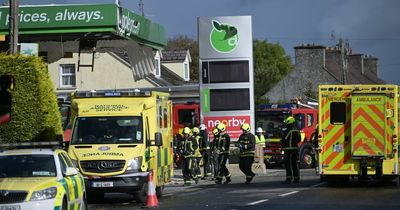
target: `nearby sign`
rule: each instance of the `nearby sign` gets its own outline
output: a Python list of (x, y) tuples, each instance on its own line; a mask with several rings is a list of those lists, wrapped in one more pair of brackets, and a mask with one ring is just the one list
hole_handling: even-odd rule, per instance
[(217, 124), (222, 123), (226, 125), (226, 130), (232, 139), (237, 139), (240, 135), (242, 132), (240, 128), (243, 123), (250, 123), (251, 119), (250, 116), (205, 116), (203, 120), (204, 124), (206, 125), (210, 135), (212, 135), (211, 131), (214, 129)]
[(207, 125), (210, 132), (217, 123), (224, 123), (227, 127), (227, 132), (230, 134), (232, 141), (236, 141), (242, 132), (240, 127), (245, 121), (251, 125), (251, 131), (254, 132), (254, 99), (253, 76), (253, 48), (251, 16), (225, 16), (221, 17), (198, 17), (199, 52), (200, 58), (199, 76), (201, 99), (200, 97), (202, 122)]

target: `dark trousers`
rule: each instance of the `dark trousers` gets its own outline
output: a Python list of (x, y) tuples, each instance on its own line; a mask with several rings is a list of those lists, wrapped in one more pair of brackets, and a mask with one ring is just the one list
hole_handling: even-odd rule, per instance
[(204, 177), (209, 176), (211, 175), (210, 162), (210, 153), (209, 155), (210, 151), (208, 150), (202, 150), (201, 153), (203, 160), (204, 176)]
[(201, 173), (200, 164), (202, 157), (197, 157), (195, 158), (194, 167), (194, 172), (200, 177), (201, 177)]
[(219, 168), (218, 155), (216, 152), (217, 151), (213, 151), (211, 154), (210, 160), (210, 164), (212, 164), (213, 176), (216, 178), (218, 176)]
[(226, 164), (229, 154), (219, 154), (218, 158), (219, 168), (217, 175), (217, 180), (222, 180), (225, 175), (226, 178), (230, 178), (230, 173), (227, 167), (226, 168)]
[(298, 181), (300, 179), (299, 174), (299, 155), (297, 150), (286, 150), (284, 153), (284, 160), (286, 171), (286, 180), (293, 180), (293, 179)]
[(256, 175), (252, 172), (252, 168), (251, 168), (254, 161), (254, 156), (241, 156), (239, 159), (239, 167), (242, 172), (246, 175), (246, 178), (250, 178), (255, 176)]
[(184, 157), (183, 160), (183, 166), (182, 171), (183, 177), (185, 181), (189, 181), (191, 178), (195, 179), (197, 178), (196, 167), (196, 162), (195, 157)]

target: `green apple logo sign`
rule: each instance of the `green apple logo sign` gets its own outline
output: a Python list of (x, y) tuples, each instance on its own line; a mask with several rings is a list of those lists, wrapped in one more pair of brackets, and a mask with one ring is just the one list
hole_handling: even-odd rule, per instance
[(237, 47), (238, 39), (238, 33), (237, 28), (231, 25), (227, 24), (222, 24), (215, 20), (212, 20), (213, 29), (212, 30), (210, 36), (210, 42), (212, 47), (217, 51), (221, 53), (228, 53), (232, 51)]

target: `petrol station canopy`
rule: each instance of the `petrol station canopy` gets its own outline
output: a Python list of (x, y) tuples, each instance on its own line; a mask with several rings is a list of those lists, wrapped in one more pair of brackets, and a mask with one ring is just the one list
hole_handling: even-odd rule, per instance
[[(63, 43), (64, 46), (78, 46), (73, 52), (79, 53), (91, 51), (93, 55), (93, 64), (85, 66), (91, 66), (93, 72), (94, 60), (94, 53), (99, 52), (108, 52), (112, 51), (122, 52), (128, 59), (132, 69), (135, 79), (140, 79), (151, 73), (154, 68), (154, 50), (160, 50), (165, 46), (167, 42), (165, 30), (161, 25), (154, 23), (142, 16), (121, 7), (117, 4), (53, 4), (49, 5), (19, 5), (19, 43), (38, 43), (40, 48), (47, 48), (42, 43)], [(0, 7), (0, 35), (9, 35), (9, 6)], [(3, 41), (1, 48), (8, 48), (7, 43)], [(51, 47), (51, 50), (60, 50), (56, 47)], [(83, 66), (78, 64), (78, 72), (79, 66)]]
[[(126, 40), (133, 40), (141, 44), (147, 45), (157, 49), (166, 45), (166, 39), (165, 30), (161, 25), (153, 23), (151, 21), (116, 4), (85, 4), (80, 5), (76, 4), (60, 5), (52, 4), (54, 5), (41, 5), (27, 6), (21, 5), (19, 8), (19, 38), (20, 42), (50, 41), (60, 41), (61, 37), (63, 41), (79, 40), (83, 38), (87, 39), (102, 40), (115, 40), (119, 39)], [(9, 6), (4, 7), (0, 7), (0, 35), (8, 35), (9, 31)]]

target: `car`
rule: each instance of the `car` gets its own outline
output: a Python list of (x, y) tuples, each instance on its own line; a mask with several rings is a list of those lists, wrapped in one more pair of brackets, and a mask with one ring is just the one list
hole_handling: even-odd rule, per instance
[[(84, 179), (72, 162), (66, 151), (63, 150), (59, 147), (48, 148), (47, 144), (40, 142), (32, 143), (21, 143), (24, 148), (21, 148), (19, 144), (0, 144), (0, 210), (32, 210), (55, 209), (65, 210), (70, 209), (78, 209), (82, 210), (87, 209), (87, 203)], [(8, 148), (11, 146), (17, 149), (1, 149)], [(49, 144), (55, 144), (59, 142), (49, 142)]]

